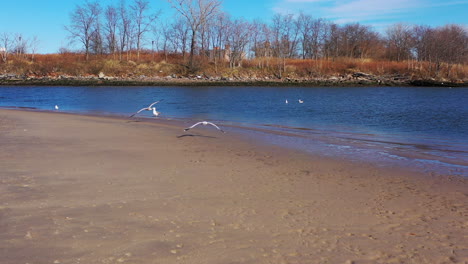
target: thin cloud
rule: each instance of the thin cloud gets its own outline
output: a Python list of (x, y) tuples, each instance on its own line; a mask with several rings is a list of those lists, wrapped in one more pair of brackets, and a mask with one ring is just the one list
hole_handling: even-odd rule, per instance
[(336, 5), (330, 9), (331, 12), (341, 14), (349, 12), (351, 13), (360, 12), (385, 12), (383, 13), (393, 12), (415, 8), (421, 6), (421, 1), (393, 0), (394, 1), (382, 0), (357, 0), (342, 4)]
[(284, 15), (296, 13), (297, 12), (293, 9), (281, 7), (277, 6), (278, 7), (273, 7), (272, 10), (275, 14), (279, 14)]
[(466, 0), (461, 0), (457, 1), (453, 1), (441, 2), (436, 2), (432, 3), (429, 7), (435, 7), (448, 6), (459, 5), (468, 4), (468, 1)]
[(447, 1), (425, 0), (283, 0), (272, 10), (277, 13), (297, 13), (301, 11), (313, 13), (314, 15), (332, 20), (336, 23), (342, 24), (356, 22), (368, 22), (385, 21), (395, 19), (400, 20), (405, 18), (413, 12), (426, 8), (433, 8), (449, 6), (465, 5), (468, 4), (468, 0), (451, 0)]
[(357, 0), (342, 4), (336, 5), (330, 8), (326, 8), (325, 12), (329, 14), (330, 18), (342, 20), (347, 20), (362, 21), (371, 20), (391, 14), (404, 13), (416, 8), (420, 8), (423, 3), (420, 1), (395, 0), (391, 1), (385, 0)]

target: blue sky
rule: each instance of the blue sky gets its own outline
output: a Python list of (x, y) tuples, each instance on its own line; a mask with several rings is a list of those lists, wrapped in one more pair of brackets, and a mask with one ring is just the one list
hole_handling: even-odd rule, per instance
[[(372, 26), (379, 32), (383, 32), (386, 27), (395, 23), (422, 24), (432, 26), (439, 26), (452, 23), (468, 26), (468, 0), (340, 0), (223, 0), (223, 9), (235, 18), (243, 17), (249, 20), (260, 19), (267, 23), (275, 13), (286, 14), (303, 12), (318, 18), (324, 18), (330, 21), (340, 24), (355, 22)], [(25, 38), (29, 39), (35, 36), (39, 39), (39, 53), (56, 53), (60, 47), (68, 47), (67, 33), (63, 28), (70, 23), (70, 14), (76, 5), (84, 3), (84, 0), (2, 0), (1, 6), (2, 12), (0, 19), (0, 34), (5, 32), (14, 34), (19, 33)], [(161, 9), (165, 17), (169, 18), (174, 14), (166, 0), (149, 0), (153, 9)], [(104, 6), (110, 4), (119, 2), (119, 0), (98, 1)]]

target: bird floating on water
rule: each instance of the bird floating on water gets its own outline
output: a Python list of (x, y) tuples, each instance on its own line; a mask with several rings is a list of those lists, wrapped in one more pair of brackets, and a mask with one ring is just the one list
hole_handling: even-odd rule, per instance
[(214, 123), (205, 121), (200, 121), (202, 122), (199, 122), (195, 124), (190, 127), (184, 129), (184, 131), (187, 131), (201, 124), (205, 126), (206, 125), (210, 125), (214, 127), (223, 133), (225, 133), (225, 131), (224, 131), (216, 125)]
[(135, 113), (128, 117), (132, 117), (141, 112), (145, 110), (149, 111), (153, 111), (153, 115), (156, 116), (160, 115), (159, 114), (159, 112), (157, 112), (155, 107), (153, 107), (153, 106), (161, 101), (165, 100), (163, 99), (160, 100), (155, 102), (154, 102), (147, 107), (145, 107), (141, 109)]
[(288, 104), (288, 100), (286, 98), (285, 103)]
[(59, 108), (59, 106), (57, 105), (55, 105), (55, 110), (58, 110)]
[(304, 101), (300, 99), (297, 101), (302, 104), (303, 102), (304, 104)]

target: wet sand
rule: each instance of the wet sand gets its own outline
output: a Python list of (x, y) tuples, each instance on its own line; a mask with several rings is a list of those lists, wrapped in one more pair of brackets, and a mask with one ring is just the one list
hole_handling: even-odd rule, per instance
[(243, 263), (468, 263), (468, 179), (455, 176), (431, 176), (397, 169), (380, 168), (371, 165), (315, 156), (271, 146), (262, 146), (251, 140), (242, 140), (228, 131), (225, 135), (206, 126), (184, 132), (180, 123), (132, 121), (126, 119), (0, 109), (0, 264), (32, 263)]

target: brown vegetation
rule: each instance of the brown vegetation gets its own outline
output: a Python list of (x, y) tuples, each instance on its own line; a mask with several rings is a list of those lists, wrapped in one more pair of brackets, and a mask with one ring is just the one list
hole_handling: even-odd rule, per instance
[(195, 70), (188, 70), (187, 61), (181, 55), (173, 54), (142, 52), (138, 61), (135, 52), (129, 52), (123, 56), (125, 60), (119, 60), (117, 55), (92, 55), (87, 62), (84, 55), (77, 53), (49, 54), (35, 55), (34, 60), (28, 54), (20, 57), (12, 57), (5, 63), (0, 63), (0, 75), (11, 74), (34, 78), (47, 77), (51, 78), (64, 77), (82, 77), (103, 75), (110, 77), (128, 79), (144, 77), (153, 78), (161, 78), (169, 76), (185, 77), (192, 76), (201, 76), (205, 78), (226, 78), (262, 80), (267, 79), (280, 79), (278, 68), (284, 68), (281, 78), (309, 80), (350, 76), (356, 73), (362, 73), (379, 77), (398, 78), (404, 78), (412, 80), (431, 80), (457, 82), (466, 82), (468, 78), (468, 65), (422, 62), (412, 60), (398, 61), (371, 59), (347, 58), (320, 59), (258, 58), (243, 60), (239, 67), (230, 67), (228, 61), (215, 63), (207, 58), (199, 56), (196, 61)]
[(244, 81), (275, 80), (320, 82), (338, 79), (342, 82), (359, 81), (374, 83), (387, 83), (403, 79), (407, 81), (421, 80), (439, 82), (468, 83), (468, 31), (462, 25), (448, 25), (437, 27), (418, 25), (397, 24), (389, 26), (383, 36), (368, 26), (355, 23), (341, 25), (305, 14), (276, 14), (269, 23), (231, 18), (229, 14), (220, 10), (220, 0), (169, 0), (178, 17), (173, 21), (158, 21), (158, 14), (151, 11), (148, 0), (133, 0), (128, 6), (123, 1), (118, 5), (101, 6), (98, 1), (91, 2), (87, 1), (78, 6), (71, 12), (70, 25), (66, 27), (71, 39), (78, 44), (79, 51), (60, 50), (59, 54), (36, 55), (37, 41), (27, 41), (22, 35), (0, 34), (0, 76), (11, 75), (26, 77), (41, 77), (80, 78), (93, 76), (128, 79), (141, 79), (185, 77), (208, 80), (237, 80)]

